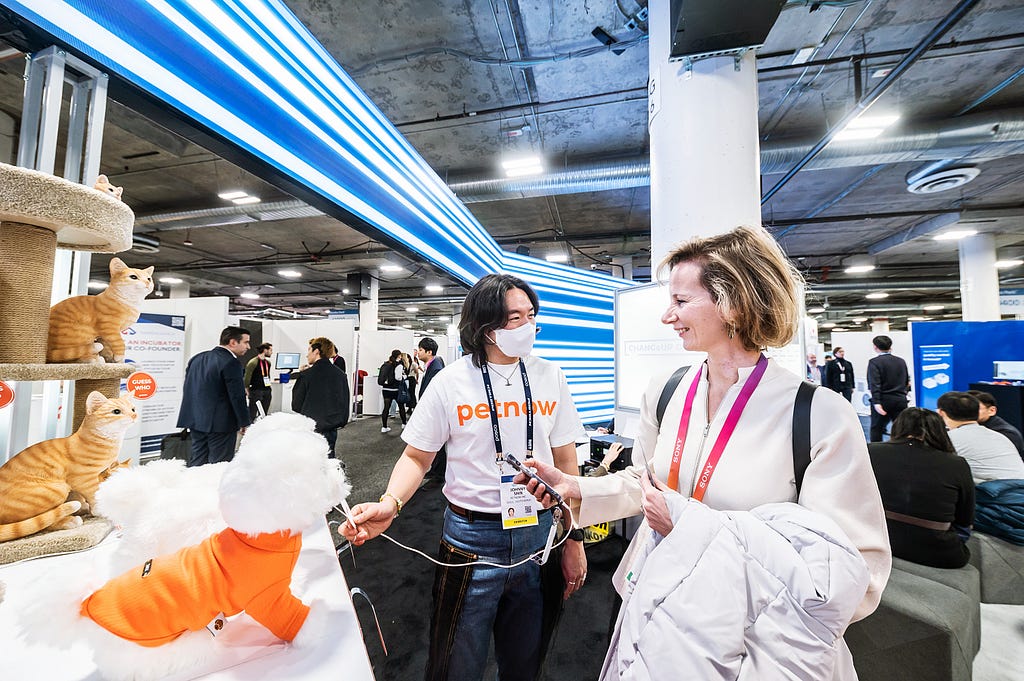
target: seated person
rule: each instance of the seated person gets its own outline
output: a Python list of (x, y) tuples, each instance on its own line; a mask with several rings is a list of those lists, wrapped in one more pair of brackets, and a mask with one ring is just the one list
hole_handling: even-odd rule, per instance
[(1024, 464), (1012, 442), (1003, 435), (981, 426), (978, 422), (980, 403), (977, 398), (965, 392), (950, 391), (940, 396), (937, 401), (937, 408), (949, 430), (949, 437), (959, 455), (966, 459), (971, 468), (975, 484), (991, 480), (1012, 479), (1024, 479)]
[(615, 442), (608, 447), (604, 456), (598, 466), (594, 467), (584, 474), (589, 477), (598, 477), (606, 475), (610, 472), (612, 465), (625, 448), (620, 442)]
[(918, 564), (941, 568), (960, 568), (967, 564), (970, 554), (966, 545), (975, 512), (975, 491), (970, 468), (966, 461), (957, 455), (940, 416), (929, 410), (912, 407), (902, 412), (893, 424), (891, 438), (887, 443), (869, 443), (868, 449), (884, 507), (893, 555)]
[(1019, 430), (1010, 423), (997, 415), (997, 402), (992, 394), (982, 391), (972, 390), (967, 393), (972, 395), (980, 401), (979, 423), (989, 429), (1000, 433), (1007, 437), (1014, 445), (1024, 460), (1024, 438)]

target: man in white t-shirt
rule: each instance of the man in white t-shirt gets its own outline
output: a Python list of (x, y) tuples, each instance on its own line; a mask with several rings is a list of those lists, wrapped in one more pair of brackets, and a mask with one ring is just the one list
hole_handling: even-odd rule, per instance
[(958, 454), (968, 462), (975, 483), (1006, 479), (1024, 479), (1024, 464), (1012, 442), (1002, 434), (988, 429), (979, 424), (979, 400), (966, 392), (947, 392), (938, 398), (937, 409), (947, 425), (949, 436)]
[[(549, 361), (532, 356), (539, 300), (527, 283), (509, 275), (487, 275), (468, 292), (462, 311), (459, 337), (466, 355), (437, 375), (422, 397), (402, 436), (408, 445), (393, 471), (386, 490), (377, 503), (358, 504), (340, 531), (357, 546), (386, 530), (419, 485), (439, 448), (446, 446), (448, 459), (443, 491), (448, 501), (439, 556), (444, 563), (467, 563), (476, 560), (519, 565), (510, 569), (476, 565), (471, 569), (437, 567), (426, 680), (474, 681), (483, 678), (492, 631), (499, 677), (504, 681), (533, 681), (541, 668), (543, 643), (551, 631), (542, 631), (543, 612), (582, 587), (587, 573), (581, 531), (574, 529), (564, 546), (559, 584), (551, 584), (558, 574), (545, 569), (543, 590), (540, 565), (526, 558), (544, 548), (553, 516), (511, 481), (516, 471), (496, 454), (513, 455), (521, 462), (531, 455), (572, 475), (578, 473), (575, 440), (584, 431), (562, 370)], [(532, 448), (529, 444), (528, 411), (533, 415)]]

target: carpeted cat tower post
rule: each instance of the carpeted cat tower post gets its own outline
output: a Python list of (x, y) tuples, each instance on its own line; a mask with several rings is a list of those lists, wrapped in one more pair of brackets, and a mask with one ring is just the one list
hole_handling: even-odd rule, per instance
[[(22, 382), (61, 380), (75, 381), (75, 398), (71, 431), (76, 430), (84, 417), (86, 396), (94, 389), (109, 397), (119, 396), (120, 380), (133, 372), (129, 364), (46, 364), (46, 350), (56, 249), (114, 253), (131, 249), (134, 214), (127, 205), (101, 191), (45, 173), (0, 163), (0, 380)], [(107, 520), (90, 518), (79, 528), (40, 533), (0, 544), (0, 564), (60, 551), (72, 551), (96, 545), (111, 529)]]
[(129, 207), (113, 197), (89, 187), (44, 173), (0, 163), (0, 380), (25, 381), (76, 380), (72, 430), (76, 429), (84, 416), (84, 400), (91, 391), (97, 390), (109, 397), (118, 396), (120, 381), (132, 372), (128, 365), (46, 364), (46, 347), (53, 272), (56, 248), (114, 253), (130, 249), (134, 215)]

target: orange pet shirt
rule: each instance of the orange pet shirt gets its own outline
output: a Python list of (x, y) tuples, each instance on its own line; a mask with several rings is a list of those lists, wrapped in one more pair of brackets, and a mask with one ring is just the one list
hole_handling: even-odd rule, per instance
[(111, 633), (144, 646), (158, 646), (172, 641), (187, 631), (201, 630), (220, 613), (230, 616), (244, 611), (281, 639), (292, 641), (304, 622), (310, 608), (290, 592), (291, 575), (301, 548), (301, 535), (278, 533), (249, 536), (228, 528), (198, 544), (152, 560), (111, 580), (84, 601), (80, 612)]

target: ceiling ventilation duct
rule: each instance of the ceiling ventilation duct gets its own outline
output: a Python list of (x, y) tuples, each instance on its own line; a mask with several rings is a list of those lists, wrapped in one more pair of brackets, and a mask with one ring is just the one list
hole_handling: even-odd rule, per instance
[(143, 253), (150, 254), (160, 252), (160, 242), (159, 238), (143, 234), (133, 234), (132, 239), (132, 251), (135, 253)]
[(975, 179), (981, 173), (978, 168), (971, 166), (944, 169), (922, 174), (916, 174), (907, 178), (909, 192), (917, 194), (931, 194), (959, 188)]

